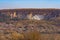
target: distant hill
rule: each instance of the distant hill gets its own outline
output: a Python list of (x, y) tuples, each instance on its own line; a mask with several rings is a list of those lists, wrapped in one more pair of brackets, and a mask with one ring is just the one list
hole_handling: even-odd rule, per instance
[(11, 13), (13, 17), (15, 11), (17, 16), (20, 15), (24, 16), (25, 17), (28, 15), (26, 14), (30, 14), (32, 11), (32, 15), (36, 15), (36, 14), (40, 15), (44, 15), (46, 20), (55, 19), (53, 18), (57, 19), (55, 18), (60, 17), (60, 9), (2, 9), (4, 10), (0, 10), (0, 14), (11, 15)]
[[(48, 33), (59, 32), (60, 33), (60, 9), (7, 9), (6, 10), (4, 9), (4, 10), (0, 10), (0, 23), (1, 21), (7, 23), (8, 26), (10, 26), (10, 25), (8, 25), (9, 23), (15, 25), (13, 27), (17, 27), (18, 30), (19, 27), (22, 28), (22, 27), (26, 29), (25, 27), (29, 27), (27, 28), (29, 30), (30, 29), (31, 30), (32, 28), (36, 28), (36, 30), (40, 31), (40, 32), (45, 32), (45, 33), (48, 32)], [(25, 17), (28, 15), (29, 18), (31, 18), (31, 16), (34, 16), (34, 15), (43, 15), (44, 16), (44, 19), (43, 20), (26, 20), (26, 18)], [(24, 17), (24, 20), (23, 20)], [(5, 27), (5, 26), (2, 26)], [(31, 29), (30, 29), (31, 26)], [(16, 16), (14, 17), (14, 16)], [(13, 20), (15, 20), (13, 21)], [(30, 25), (30, 24), (32, 24)], [(26, 31), (24, 30), (24, 31)], [(30, 13), (31, 13), (31, 14)], [(30, 17), (29, 16), (30, 16)], [(12, 18), (12, 19), (11, 18)], [(21, 18), (21, 19), (20, 19)], [(3, 20), (3, 21), (2, 21)], [(5, 25), (6, 25), (6, 24)]]

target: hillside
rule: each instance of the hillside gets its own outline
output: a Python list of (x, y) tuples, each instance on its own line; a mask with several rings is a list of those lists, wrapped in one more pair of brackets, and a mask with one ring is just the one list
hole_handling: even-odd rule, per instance
[[(9, 10), (0, 10), (0, 22), (3, 22), (0, 25), (2, 24), (4, 24), (4, 25), (2, 25), (4, 29), (5, 25), (7, 25), (7, 30), (10, 27), (10, 23), (12, 28), (16, 27), (19, 28), (19, 27), (23, 27), (24, 29), (23, 30), (25, 30), (28, 29), (29, 30), (29, 26), (31, 26), (31, 28), (33, 28), (34, 29), (37, 28), (37, 30), (39, 30), (40, 32), (47, 32), (47, 33), (51, 33), (51, 32), (60, 32), (60, 9), (9, 9)], [(34, 20), (35, 19), (31, 20), (30, 19), (28, 20), (28, 19), (25, 19), (25, 17), (28, 15), (28, 18), (30, 16), (31, 19), (31, 15), (33, 16), (38, 14), (38, 15), (43, 15), (44, 17), (43, 19), (40, 20)], [(9, 14), (9, 12), (14, 12), (15, 13), (16, 12), (16, 14), (14, 14), (13, 16), (16, 15), (16, 17), (12, 17), (12, 19), (11, 19), (11, 16), (8, 15)], [(20, 15), (22, 15), (23, 16), (23, 19), (22, 20)], [(25, 29), (25, 26), (27, 26)], [(8, 24), (6, 24), (7, 22)], [(17, 24), (16, 26), (15, 24)], [(24, 15), (26, 15), (24, 16)], [(16, 23), (16, 22), (18, 22)], [(30, 24), (32, 24), (30, 25)], [(34, 28), (34, 27), (36, 27)], [(32, 12), (32, 13), (31, 13)], [(12, 14), (13, 14), (13, 13)], [(24, 14), (23, 14), (24, 13)], [(28, 13), (28, 14), (27, 14)], [(31, 13), (31, 14), (30, 13)], [(4, 23), (5, 23), (5, 24)], [(36, 24), (36, 25), (35, 25)], [(14, 26), (13, 25), (14, 25)], [(13, 27), (12, 26), (13, 26)], [(32, 26), (33, 26), (33, 27)], [(28, 28), (27, 27), (28, 27)], [(17, 30), (18, 30), (18, 29)]]
[[(40, 40), (41, 37), (41, 40), (60, 40), (60, 9), (8, 9), (8, 10), (6, 9), (6, 10), (0, 10), (0, 40), (21, 40), (22, 39), (22, 40), (29, 40), (30, 39), (30, 40), (38, 40), (38, 39)], [(38, 18), (40, 18), (40, 20), (37, 20)], [(32, 18), (36, 18), (36, 19), (32, 19)], [(35, 39), (34, 38), (35, 38)], [(36, 39), (37, 38), (37, 39)]]

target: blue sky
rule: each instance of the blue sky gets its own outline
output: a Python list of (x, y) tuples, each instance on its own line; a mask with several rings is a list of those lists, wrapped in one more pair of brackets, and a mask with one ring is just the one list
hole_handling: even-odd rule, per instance
[(19, 8), (60, 8), (60, 0), (0, 0), (0, 9), (13, 9), (16, 8), (14, 9)]

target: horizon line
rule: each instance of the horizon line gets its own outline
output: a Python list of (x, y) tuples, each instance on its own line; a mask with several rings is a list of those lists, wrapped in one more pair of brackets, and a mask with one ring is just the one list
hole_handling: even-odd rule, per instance
[(0, 9), (1, 10), (9, 10), (20, 9), (60, 9), (60, 8), (3, 8), (5, 9)]

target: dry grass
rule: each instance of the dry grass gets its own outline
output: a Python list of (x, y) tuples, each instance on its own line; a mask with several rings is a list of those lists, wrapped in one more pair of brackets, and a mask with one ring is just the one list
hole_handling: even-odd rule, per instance
[[(15, 31), (10, 30), (12, 31), (10, 31), (9, 29), (8, 34), (6, 34), (2, 33), (4, 34), (0, 33), (0, 40), (60, 40), (60, 34), (44, 34), (40, 33), (36, 30), (31, 30), (27, 32), (21, 33), (19, 33)], [(25, 25), (28, 24), (26, 25), (33, 24), (35, 27), (37, 25), (37, 26), (41, 25), (45, 27), (56, 27), (51, 25), (56, 23), (54, 22), (50, 22), (42, 20), (41, 21), (37, 21), (33, 20), (35, 21), (31, 20), (27, 21), (29, 20), (22, 20), (20, 21), (19, 21), (13, 24), (16, 26), (16, 27)], [(40, 31), (41, 31), (41, 30), (40, 29)], [(6, 33), (6, 32), (5, 31), (5, 33)], [(10, 32), (11, 32), (11, 33), (10, 34)], [(35, 25), (35, 24), (36, 24), (36, 25)]]
[(0, 34), (0, 40), (60, 40), (60, 34), (42, 34), (37, 31), (30, 31), (26, 33), (24, 33), (20, 34), (22, 33), (13, 32), (10, 34), (9, 35), (9, 36), (2, 34)]
[(40, 40), (41, 38), (41, 36), (39, 32), (35, 31), (31, 31), (29, 32), (24, 34), (26, 40)]

